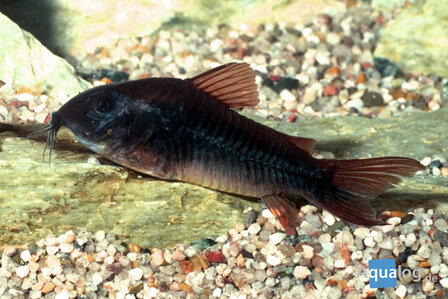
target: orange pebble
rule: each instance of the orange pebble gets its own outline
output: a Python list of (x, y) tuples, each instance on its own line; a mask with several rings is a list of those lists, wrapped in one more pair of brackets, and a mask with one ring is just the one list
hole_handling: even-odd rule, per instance
[(104, 48), (102, 49), (100, 54), (101, 58), (106, 58), (110, 56), (109, 50), (106, 48)]
[(130, 243), (128, 246), (129, 250), (132, 252), (138, 253), (140, 252), (142, 248), (138, 245), (134, 243)]
[(419, 267), (427, 268), (432, 266), (430, 264), (428, 261), (424, 261), (419, 263)]
[(408, 214), (406, 213), (405, 213), (397, 211), (391, 211), (390, 213), (391, 217), (397, 217), (402, 218)]
[(105, 77), (100, 80), (100, 81), (106, 84), (108, 84), (112, 83), (112, 82), (109, 78)]
[(179, 261), (179, 265), (184, 273), (187, 274), (193, 271), (194, 270), (194, 266), (193, 265), (190, 261), (186, 260), (181, 260), (183, 261)]
[(348, 287), (347, 281), (344, 279), (343, 279), (339, 281), (338, 284), (338, 288), (340, 289), (344, 289)]
[(193, 291), (192, 287), (184, 283), (180, 282), (179, 284), (179, 288), (183, 291), (189, 293), (191, 293)]
[(332, 66), (334, 67), (329, 67), (331, 68), (327, 69), (327, 74), (334, 75), (339, 75), (340, 73), (340, 68), (336, 66)]
[(55, 285), (51, 282), (46, 282), (43, 286), (41, 291), (42, 291), (43, 294), (47, 294), (55, 289)]
[(29, 94), (33, 94), (33, 92), (31, 88), (24, 86), (22, 86), (22, 88), (21, 86), (17, 92), (17, 94), (27, 93)]
[(334, 286), (338, 285), (338, 281), (332, 277), (330, 277), (329, 279), (328, 277), (326, 284), (329, 286)]
[(361, 73), (357, 76), (356, 83), (358, 84), (367, 82), (366, 81), (366, 77), (364, 73), (363, 72)]

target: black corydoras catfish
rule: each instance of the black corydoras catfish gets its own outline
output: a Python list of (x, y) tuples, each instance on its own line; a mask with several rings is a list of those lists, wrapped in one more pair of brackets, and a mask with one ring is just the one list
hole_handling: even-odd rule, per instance
[(412, 176), (415, 172), (424, 168), (419, 162), (409, 158), (398, 157), (346, 160), (317, 160), (310, 155), (316, 141), (312, 139), (290, 136), (246, 118), (230, 108), (257, 105), (258, 99), (253, 70), (245, 63), (230, 63), (186, 80), (171, 78), (151, 78), (97, 87), (79, 94), (53, 113), (49, 125), (37, 130), (36, 135), (49, 131), (46, 147), (50, 145), (50, 156), (57, 130), (62, 126), (68, 127), (80, 142), (95, 152), (116, 163), (137, 171), (163, 179), (177, 180), (240, 195), (261, 198), (286, 229), (288, 233), (293, 233), (298, 222), (298, 211), (294, 205), (283, 194), (298, 194), (342, 219), (356, 224), (369, 225), (381, 224), (368, 200), (374, 198), (400, 181), (399, 176)]

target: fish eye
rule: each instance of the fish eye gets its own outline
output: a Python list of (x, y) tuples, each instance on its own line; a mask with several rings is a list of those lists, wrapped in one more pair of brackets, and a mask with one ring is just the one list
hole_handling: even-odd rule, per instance
[(101, 114), (104, 113), (111, 112), (114, 107), (114, 102), (109, 98), (105, 97), (101, 97), (101, 98), (96, 99), (94, 103), (94, 108), (96, 112)]

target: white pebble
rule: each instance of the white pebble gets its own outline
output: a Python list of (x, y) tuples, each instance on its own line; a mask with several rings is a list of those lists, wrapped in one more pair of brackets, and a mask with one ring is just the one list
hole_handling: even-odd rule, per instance
[(337, 33), (331, 32), (327, 34), (326, 39), (327, 43), (332, 45), (336, 45), (340, 43), (341, 41), (341, 39)]
[(29, 251), (30, 250), (25, 250), (21, 252), (20, 257), (24, 262), (26, 262), (30, 261), (31, 257), (31, 255)]
[(274, 215), (267, 209), (263, 209), (262, 212), (262, 216), (266, 218), (274, 218)]
[(129, 271), (129, 275), (133, 280), (137, 281), (141, 279), (143, 275), (143, 270), (140, 268), (135, 268)]
[(430, 248), (426, 245), (422, 245), (417, 252), (417, 254), (421, 256), (422, 258), (427, 259), (430, 257), (431, 253), (431, 252)]
[(21, 266), (16, 269), (16, 273), (19, 278), (23, 278), (27, 276), (29, 274), (29, 270), (28, 266), (24, 265), (25, 266)]
[(68, 294), (65, 290), (61, 292), (57, 294), (56, 293), (55, 299), (69, 299), (69, 295)]
[(24, 102), (30, 101), (34, 100), (34, 95), (27, 93), (21, 93), (16, 95), (17, 100)]
[(260, 224), (256, 223), (251, 224), (248, 228), (248, 232), (253, 235), (259, 234), (258, 233), (261, 229), (261, 228)]
[(368, 237), (367, 236), (364, 240), (364, 244), (368, 247), (374, 247), (376, 243), (375, 242), (373, 239), (374, 238)]
[(406, 236), (405, 245), (406, 247), (410, 247), (416, 240), (417, 239), (415, 234), (413, 233), (411, 233)]
[(296, 266), (293, 273), (294, 277), (298, 279), (304, 279), (311, 275), (311, 271), (306, 267), (302, 266)]
[(403, 298), (405, 297), (407, 290), (405, 285), (401, 285), (401, 286), (397, 288), (395, 292), (398, 297)]
[(440, 230), (445, 231), (447, 231), (448, 229), (448, 225), (446, 221), (447, 220), (445, 220), (441, 218), (434, 221), (434, 226)]
[(345, 262), (343, 259), (336, 259), (334, 262), (334, 267), (337, 268), (344, 268), (346, 267)]
[(69, 253), (73, 252), (74, 248), (73, 244), (69, 243), (61, 243), (63, 244), (59, 244), (59, 248), (61, 252), (65, 253)]
[(95, 239), (99, 242), (103, 240), (104, 240), (105, 236), (105, 232), (103, 231), (98, 231), (97, 233), (96, 231), (94, 238), (95, 236)]
[(285, 89), (281, 91), (280, 94), (281, 99), (287, 102), (293, 102), (297, 99), (296, 98), (288, 89)]
[(59, 251), (59, 247), (55, 246), (48, 246), (47, 245), (46, 250), (49, 256), (50, 255), (54, 255)]
[(87, 161), (88, 164), (95, 165), (99, 165), (101, 164), (99, 160), (97, 158), (93, 157), (89, 157)]
[(96, 273), (95, 272), (92, 276), (92, 281), (94, 285), (99, 285), (103, 280), (103, 279), (100, 274)]
[(444, 278), (439, 281), (443, 288), (448, 288), (448, 278)]
[(325, 215), (323, 220), (328, 226), (332, 226), (336, 221), (336, 220), (332, 214), (328, 213), (323, 213), (327, 215)]
[(281, 264), (281, 259), (274, 255), (268, 255), (266, 259), (266, 262), (271, 265), (273, 266), (277, 266)]
[(215, 288), (212, 294), (213, 297), (221, 297), (222, 291), (222, 289), (218, 287), (216, 288)]
[(392, 217), (388, 219), (387, 218), (386, 223), (397, 226), (398, 225), (401, 223), (401, 218), (397, 217)]
[(59, 243), (56, 237), (52, 236), (50, 236), (45, 239), (45, 245), (48, 246), (55, 246), (59, 245)]
[(277, 232), (269, 236), (269, 239), (272, 244), (276, 245), (278, 244), (286, 238), (286, 234), (281, 232)]
[(303, 257), (306, 259), (312, 259), (314, 256), (314, 248), (308, 245), (304, 245), (302, 246), (303, 252)]
[(440, 168), (436, 167), (433, 167), (432, 170), (432, 174), (437, 177), (441, 175), (441, 171)]
[(429, 157), (425, 157), (420, 163), (425, 166), (427, 167), (431, 163), (432, 159)]

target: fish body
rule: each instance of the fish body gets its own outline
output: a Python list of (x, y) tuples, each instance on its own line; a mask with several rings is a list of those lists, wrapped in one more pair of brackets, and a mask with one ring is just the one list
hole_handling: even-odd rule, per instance
[(356, 160), (318, 160), (310, 156), (315, 140), (287, 135), (249, 119), (232, 109), (245, 106), (254, 106), (258, 101), (253, 72), (246, 63), (232, 63), (214, 69), (193, 78), (184, 80), (173, 78), (151, 78), (97, 87), (76, 96), (54, 113), (48, 127), (51, 144), (59, 127), (63, 125), (69, 128), (80, 142), (92, 150), (114, 162), (139, 172), (167, 180), (178, 180), (230, 193), (262, 199), (271, 211), (291, 233), (298, 223), (297, 211), (294, 205), (287, 200), (284, 194), (299, 194), (315, 204), (350, 222), (368, 225), (381, 224), (369, 203), (370, 199), (390, 188), (401, 179), (397, 176), (410, 176), (422, 167), (420, 163), (409, 158), (391, 157)]

